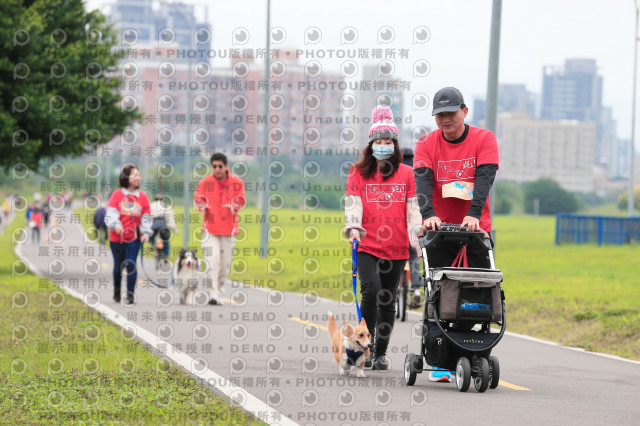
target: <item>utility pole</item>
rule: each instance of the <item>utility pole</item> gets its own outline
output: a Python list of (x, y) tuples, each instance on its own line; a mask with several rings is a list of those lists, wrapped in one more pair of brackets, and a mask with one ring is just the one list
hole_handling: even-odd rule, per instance
[(266, 29), (267, 33), (266, 44), (265, 77), (267, 83), (266, 86), (264, 102), (265, 108), (264, 144), (265, 152), (265, 159), (262, 170), (264, 185), (264, 189), (262, 201), (262, 219), (260, 245), (260, 257), (263, 258), (267, 257), (269, 245), (269, 223), (268, 219), (269, 213), (269, 189), (270, 179), (269, 175), (270, 171), (269, 134), (269, 118), (270, 75), (270, 0), (267, 0), (267, 22)]
[(638, 32), (638, 24), (639, 12), (637, 0), (634, 0), (636, 9), (635, 19), (634, 42), (634, 57), (633, 80), (633, 84), (632, 95), (633, 99), (632, 104), (632, 121), (631, 136), (629, 152), (629, 170), (628, 193), (628, 216), (631, 217), (634, 215), (634, 171), (635, 149), (635, 130), (636, 108), (636, 92), (637, 70), (637, 52)]
[[(488, 77), (486, 103), (486, 128), (496, 134), (497, 124), (498, 96), (498, 86), (500, 39), (502, 0), (493, 0), (492, 9), (490, 44)], [(492, 186), (490, 193), (490, 214), (493, 218), (495, 203), (495, 191)], [(491, 236), (495, 242), (495, 229), (492, 229)]]

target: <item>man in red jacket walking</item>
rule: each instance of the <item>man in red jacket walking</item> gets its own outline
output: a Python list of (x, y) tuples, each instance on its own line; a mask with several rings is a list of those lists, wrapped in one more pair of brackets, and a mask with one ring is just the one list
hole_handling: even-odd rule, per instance
[(234, 236), (238, 234), (239, 228), (238, 211), (246, 205), (244, 182), (238, 177), (229, 173), (227, 158), (223, 153), (214, 153), (211, 157), (210, 162), (213, 172), (199, 182), (194, 198), (195, 203), (198, 209), (203, 216), (203, 227), (204, 235), (202, 239), (203, 256), (208, 265), (207, 287), (211, 289), (212, 302), (221, 303), (220, 295), (224, 292), (224, 283), (228, 276), (232, 259), (235, 240)]

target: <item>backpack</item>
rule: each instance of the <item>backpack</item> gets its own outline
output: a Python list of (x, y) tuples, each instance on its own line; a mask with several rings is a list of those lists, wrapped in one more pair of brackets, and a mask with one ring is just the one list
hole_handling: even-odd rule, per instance
[(94, 226), (98, 228), (101, 228), (106, 226), (105, 221), (106, 214), (106, 210), (103, 206), (96, 211), (96, 212), (94, 216)]
[(167, 227), (166, 221), (164, 217), (154, 217), (153, 220), (152, 227), (151, 227), (154, 232), (156, 232), (162, 229)]

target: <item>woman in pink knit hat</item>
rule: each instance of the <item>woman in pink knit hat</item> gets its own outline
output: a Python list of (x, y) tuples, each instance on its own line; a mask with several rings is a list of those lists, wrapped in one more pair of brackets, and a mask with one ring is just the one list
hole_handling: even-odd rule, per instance
[(359, 241), (357, 257), (361, 294), (361, 312), (374, 339), (374, 348), (364, 366), (380, 370), (389, 369), (386, 353), (395, 318), (395, 300), (398, 283), (409, 255), (408, 249), (411, 235), (412, 245), (417, 245), (416, 230), (421, 224), (412, 167), (402, 164), (403, 158), (398, 145), (398, 129), (394, 123), (391, 109), (385, 105), (378, 105), (372, 112), (373, 124), (369, 132), (368, 143), (360, 160), (352, 166), (347, 180), (345, 208), (346, 224), (344, 232), (351, 242)]

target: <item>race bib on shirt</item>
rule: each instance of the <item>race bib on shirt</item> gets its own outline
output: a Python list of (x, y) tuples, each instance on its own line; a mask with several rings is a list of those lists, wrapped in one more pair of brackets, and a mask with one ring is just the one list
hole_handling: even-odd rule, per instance
[(466, 200), (473, 200), (474, 183), (470, 182), (456, 181), (442, 185), (442, 197), (447, 198), (451, 197)]

